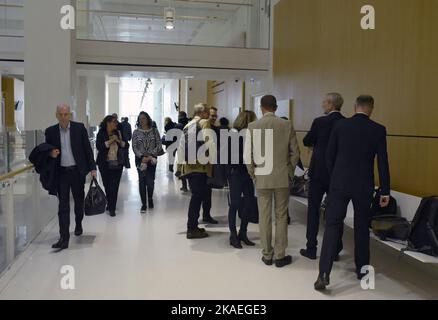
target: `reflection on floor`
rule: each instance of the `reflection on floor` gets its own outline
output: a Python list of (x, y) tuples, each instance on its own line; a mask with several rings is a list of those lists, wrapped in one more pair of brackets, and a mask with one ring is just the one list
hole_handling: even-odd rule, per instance
[[(155, 209), (141, 216), (135, 169), (124, 173), (119, 199), (117, 217), (112, 218), (107, 215), (86, 218), (84, 222), (85, 235), (78, 238), (72, 236), (70, 248), (59, 253), (53, 253), (49, 246), (58, 238), (57, 219), (39, 236), (6, 274), (0, 280), (0, 299), (424, 299), (438, 298), (437, 282), (428, 275), (377, 249), (373, 250), (373, 263), (376, 269), (376, 290), (363, 290), (353, 274), (354, 266), (351, 246), (347, 245), (340, 262), (336, 263), (332, 276), (330, 290), (326, 295), (313, 291), (313, 283), (316, 279), (318, 262), (305, 259), (298, 254), (305, 242), (304, 209), (298, 206), (291, 209), (293, 222), (289, 229), (289, 253), (293, 255), (294, 263), (282, 269), (265, 266), (260, 260), (260, 248), (256, 225), (250, 226), (250, 237), (258, 243), (257, 248), (231, 249), (228, 242), (226, 191), (213, 191), (213, 215), (222, 223), (218, 226), (206, 226), (211, 238), (200, 240), (186, 240), (185, 235), (187, 208), (190, 196), (179, 191), (180, 183), (166, 170), (164, 161), (157, 172)], [(61, 283), (64, 275), (60, 270), (65, 264), (74, 267), (75, 290), (62, 290)], [(347, 234), (345, 242), (352, 243), (351, 234)]]

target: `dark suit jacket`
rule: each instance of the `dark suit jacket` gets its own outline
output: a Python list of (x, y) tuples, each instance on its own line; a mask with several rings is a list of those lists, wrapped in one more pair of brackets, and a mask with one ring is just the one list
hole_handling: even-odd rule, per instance
[(58, 174), (56, 164), (56, 159), (53, 159), (50, 155), (51, 151), (57, 148), (51, 145), (46, 143), (42, 143), (34, 148), (29, 156), (29, 160), (34, 166), (36, 171), (40, 176), (40, 181), (44, 189), (48, 191), (50, 195), (57, 195), (58, 187), (58, 182), (57, 178)]
[[(96, 142), (96, 147), (98, 151), (97, 157), (96, 161), (97, 165), (101, 168), (109, 166), (107, 160), (109, 148), (106, 147), (105, 142), (109, 140), (109, 136), (106, 130), (100, 129), (97, 135)], [(122, 148), (123, 156), (123, 162), (122, 166), (127, 167), (125, 168), (130, 168), (129, 153), (129, 143), (121, 136), (126, 145)], [(120, 132), (119, 130), (119, 135), (123, 135)]]
[[(79, 171), (82, 176), (86, 176), (89, 172), (96, 169), (96, 165), (94, 159), (93, 152), (89, 140), (88, 134), (85, 126), (81, 123), (70, 121), (70, 134), (72, 153)], [(61, 151), (60, 131), (59, 124), (56, 124), (46, 129), (45, 133), (46, 143), (50, 144), (54, 146)], [(61, 165), (61, 153), (57, 158), (56, 164), (59, 168)]]
[(330, 183), (329, 174), (326, 161), (326, 152), (331, 132), (335, 124), (340, 120), (346, 118), (339, 112), (334, 112), (318, 118), (313, 121), (311, 129), (305, 137), (303, 141), (305, 146), (313, 148), (312, 158), (309, 169), (309, 176), (312, 180), (321, 182), (325, 185), (329, 186)]
[(363, 114), (357, 114), (351, 118), (338, 121), (332, 131), (327, 151), (327, 164), (331, 178), (330, 191), (334, 189), (341, 190), (351, 193), (365, 193), (367, 196), (373, 193), (375, 184), (374, 179), (374, 161), (377, 154), (380, 185), (382, 191), (382, 195), (390, 195), (390, 177), (387, 153), (386, 131), (385, 127), (373, 121), (367, 116)]

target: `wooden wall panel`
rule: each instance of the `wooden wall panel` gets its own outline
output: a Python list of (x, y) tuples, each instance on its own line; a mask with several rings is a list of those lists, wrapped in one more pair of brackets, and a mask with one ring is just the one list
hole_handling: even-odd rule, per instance
[(438, 172), (437, 168), (438, 150), (438, 139), (409, 138), (403, 137), (388, 137), (388, 149), (390, 165), (392, 185), (392, 189), (398, 191), (420, 196), (438, 195)]
[[(334, 91), (341, 93), (345, 98), (344, 115), (351, 116), (354, 111), (354, 99), (361, 94), (372, 94), (377, 101), (373, 118), (387, 127), (388, 134), (418, 137), (429, 136), (438, 137), (438, 99), (435, 93), (438, 82), (438, 0), (281, 0), (276, 6), (274, 12), (274, 92), (279, 100), (294, 99), (294, 125), (297, 131), (308, 131), (314, 118), (322, 114), (321, 102), (325, 93)], [(436, 159), (437, 140), (416, 138), (417, 144), (412, 143), (412, 138), (391, 138), (391, 159), (394, 187), (401, 191), (422, 195), (430, 193), (437, 178), (433, 167), (426, 167)], [(361, 15), (360, 8), (367, 4), (374, 5), (376, 12), (376, 30), (362, 30), (360, 26)], [(399, 157), (406, 156), (410, 147), (415, 147), (421, 156), (417, 157), (409, 153), (412, 164), (408, 169)], [(423, 171), (424, 183), (413, 182), (419, 169)], [(419, 150), (418, 146), (435, 150)]]

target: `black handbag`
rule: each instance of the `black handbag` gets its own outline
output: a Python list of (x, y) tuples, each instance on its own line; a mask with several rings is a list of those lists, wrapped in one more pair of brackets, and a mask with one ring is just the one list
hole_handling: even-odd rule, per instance
[(386, 242), (387, 238), (405, 241), (407, 240), (410, 234), (411, 230), (411, 226), (409, 222), (405, 218), (394, 215), (383, 215), (372, 218), (371, 225), (373, 233), (382, 240)]
[(208, 177), (207, 182), (208, 186), (213, 189), (223, 189), (226, 183), (227, 178), (226, 173), (226, 166), (218, 164), (214, 164), (212, 169), (213, 171), (213, 177)]
[(107, 200), (105, 194), (98, 184), (97, 179), (93, 178), (90, 184), (89, 190), (85, 199), (84, 210), (85, 216), (92, 216), (101, 214), (105, 213), (107, 204)]
[(120, 169), (124, 166), (125, 162), (125, 148), (123, 148), (119, 146), (118, 148), (117, 155), (117, 160), (112, 160), (108, 161), (108, 168), (111, 170), (116, 170)]
[(372, 211), (373, 217), (386, 215), (398, 215), (397, 205), (397, 201), (394, 197), (390, 196), (390, 200), (389, 205), (385, 207), (381, 207), (380, 204), (381, 190), (382, 189), (378, 188), (375, 190), (375, 194), (372, 205)]
[(309, 179), (307, 175), (307, 171), (301, 176), (294, 176), (294, 177), (290, 182), (290, 195), (295, 196), (301, 197), (308, 198), (309, 188)]
[(250, 223), (257, 224), (259, 223), (259, 212), (257, 200), (257, 197), (254, 196), (249, 198), (241, 197), (239, 203), (239, 207), (238, 211), (239, 217), (242, 220), (246, 220)]

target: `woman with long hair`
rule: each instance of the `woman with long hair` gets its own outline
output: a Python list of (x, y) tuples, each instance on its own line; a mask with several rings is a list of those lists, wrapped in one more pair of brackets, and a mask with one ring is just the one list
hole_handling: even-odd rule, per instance
[[(236, 221), (237, 219), (237, 213), (239, 209), (242, 195), (243, 195), (243, 202), (246, 203), (254, 199), (255, 191), (253, 182), (247, 170), (244, 160), (243, 154), (244, 142), (242, 137), (239, 137), (239, 162), (234, 164), (230, 161), (230, 167), (228, 179), (229, 180), (230, 202), (228, 217), (230, 233), (230, 245), (235, 248), (242, 249), (242, 242), (250, 247), (256, 245), (247, 238), (247, 231), (248, 221), (245, 217), (243, 212), (240, 213), (241, 219), (240, 231), (237, 233)], [(256, 114), (252, 111), (244, 111), (239, 114), (234, 122), (232, 133), (238, 135), (240, 131), (248, 128), (249, 123), (257, 120)], [(231, 159), (231, 152), (228, 153)]]
[(132, 145), (135, 156), (135, 162), (137, 167), (139, 178), (139, 190), (142, 203), (141, 213), (145, 213), (147, 208), (154, 208), (153, 198), (155, 179), (157, 160), (158, 156), (163, 152), (160, 134), (157, 128), (153, 126), (153, 121), (147, 112), (141, 111), (138, 117), (136, 125), (137, 129), (134, 131), (132, 139)]
[(108, 203), (107, 208), (111, 217), (116, 216), (116, 208), (118, 193), (123, 167), (129, 168), (129, 162), (127, 156), (127, 149), (128, 145), (127, 141), (123, 141), (121, 132), (117, 130), (118, 121), (114, 116), (110, 115), (104, 118), (100, 125), (99, 133), (97, 134), (96, 145), (98, 151), (97, 162), (104, 186)]

